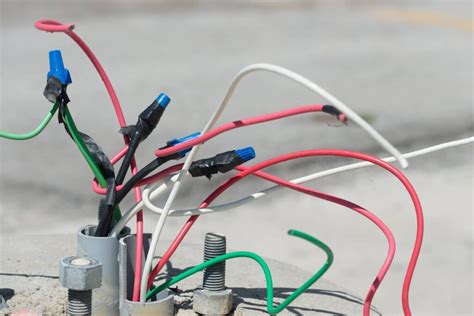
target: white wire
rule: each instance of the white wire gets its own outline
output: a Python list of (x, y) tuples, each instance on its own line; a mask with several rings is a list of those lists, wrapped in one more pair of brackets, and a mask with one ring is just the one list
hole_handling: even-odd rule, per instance
[[(226, 107), (236, 88), (243, 77), (250, 73), (257, 71), (267, 71), (281, 75), (295, 81), (319, 95), (346, 115), (346, 117), (362, 128), (378, 143), (386, 150), (397, 158), (403, 168), (408, 167), (408, 162), (402, 157), (400, 152), (364, 120), (347, 106), (325, 90), (306, 78), (285, 68), (274, 65), (261, 63), (248, 66), (242, 69), (234, 78), (220, 105), (202, 130), (201, 134), (208, 132), (215, 124)], [(169, 195), (157, 224), (153, 233), (148, 254), (144, 265), (141, 283), (141, 290), (140, 298), (143, 303), (145, 300), (148, 276), (150, 272), (153, 258), (166, 219), (169, 211), (180, 189), (181, 184), (184, 179), (191, 164), (201, 145), (201, 144), (193, 147), (186, 159)]]
[[(144, 200), (138, 202), (127, 211), (122, 216), (118, 223), (114, 226), (109, 235), (110, 236), (116, 237), (130, 220), (133, 219), (137, 212), (145, 207)], [(165, 178), (163, 183), (158, 182), (152, 185), (146, 186), (143, 192), (147, 192), (147, 200), (154, 200), (163, 194), (169, 186), (170, 183), (174, 183), (177, 179), (176, 176), (170, 176)], [(160, 215), (162, 210), (160, 209)]]
[[(157, 183), (152, 186), (147, 186), (143, 192), (143, 200), (126, 212), (119, 223), (114, 228), (115, 233), (120, 232), (128, 221), (133, 218), (136, 213), (141, 209), (145, 207), (152, 212), (160, 215), (164, 210), (150, 202), (155, 199), (167, 189), (176, 179), (173, 175), (165, 179), (163, 183)], [(173, 209), (169, 211), (169, 216), (184, 216), (201, 215), (229, 210), (242, 206), (249, 203), (285, 188), (285, 187), (278, 184), (234, 201), (202, 209), (189, 209), (177, 210)], [(359, 162), (318, 172), (302, 177), (288, 181), (297, 184), (305, 183), (320, 178), (335, 174), (362, 168), (373, 166), (371, 162)], [(403, 157), (407, 159), (431, 153), (449, 148), (468, 144), (474, 142), (474, 136), (462, 139), (448, 142), (404, 154)], [(397, 161), (395, 157), (388, 157), (381, 159), (387, 162)]]

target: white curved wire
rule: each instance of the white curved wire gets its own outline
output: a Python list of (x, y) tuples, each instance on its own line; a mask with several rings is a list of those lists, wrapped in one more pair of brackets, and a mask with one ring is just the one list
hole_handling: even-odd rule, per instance
[[(121, 231), (128, 221), (132, 219), (137, 212), (144, 207), (156, 214), (160, 214), (164, 211), (151, 202), (164, 192), (177, 179), (171, 175), (165, 179), (163, 183), (156, 183), (151, 186), (147, 186), (143, 192), (143, 200), (135, 205), (124, 214), (121, 221), (113, 228), (115, 234)], [(169, 216), (182, 216), (201, 215), (223, 211), (230, 210), (249, 203), (286, 187), (275, 185), (268, 188), (234, 201), (202, 209), (191, 209), (175, 210), (173, 209), (169, 211)], [(320, 178), (335, 174), (362, 168), (374, 165), (369, 162), (359, 162), (314, 173), (306, 176), (291, 180), (292, 183), (299, 184), (311, 181)], [(441, 150), (467, 144), (474, 142), (474, 136), (462, 139), (448, 142), (403, 154), (403, 158), (411, 158), (435, 152)], [(387, 162), (397, 161), (395, 157), (388, 157), (381, 159)]]
[[(283, 186), (276, 185), (234, 201), (202, 209), (196, 209), (170, 210), (169, 215), (172, 216), (185, 216), (200, 215), (230, 210), (247, 204), (267, 195), (286, 188)], [(315, 173), (289, 181), (296, 184), (300, 184), (331, 175), (374, 165), (369, 162), (359, 162)], [(468, 144), (474, 142), (474, 137), (467, 138), (438, 145), (411, 152), (403, 155), (404, 158), (411, 158), (419, 156), (452, 147)], [(163, 210), (149, 202), (144, 205), (151, 211), (155, 213), (160, 214)], [(381, 159), (387, 162), (393, 162), (397, 160), (394, 156)], [(153, 205), (153, 209), (149, 207)]]
[[(147, 192), (145, 200), (149, 201), (157, 199), (160, 196), (169, 188), (170, 184), (175, 183), (178, 175), (174, 174), (163, 179), (151, 185), (147, 185), (144, 189), (142, 193)], [(109, 234), (109, 236), (116, 237), (122, 230), (129, 221), (132, 220), (138, 211), (146, 207), (143, 197), (142, 200), (134, 205), (122, 215), (121, 219), (117, 223), (113, 228)], [(161, 214), (162, 210), (161, 208), (158, 214)]]
[[(215, 124), (226, 107), (236, 88), (243, 77), (250, 73), (257, 71), (266, 71), (278, 74), (295, 81), (319, 95), (346, 115), (346, 117), (362, 128), (378, 143), (386, 150), (397, 158), (403, 168), (408, 167), (408, 162), (402, 157), (400, 152), (364, 120), (347, 106), (335, 97), (308, 79), (300, 75), (285, 68), (276, 65), (260, 63), (251, 65), (244, 68), (235, 76), (228, 89), (221, 103), (201, 132), (203, 134), (209, 131)], [(159, 238), (169, 211), (180, 189), (181, 184), (184, 179), (191, 164), (201, 145), (195, 145), (187, 157), (164, 206), (163, 211), (153, 232), (149, 250), (144, 266), (142, 275), (140, 296), (141, 302), (145, 301), (148, 276), (151, 270), (152, 262)]]

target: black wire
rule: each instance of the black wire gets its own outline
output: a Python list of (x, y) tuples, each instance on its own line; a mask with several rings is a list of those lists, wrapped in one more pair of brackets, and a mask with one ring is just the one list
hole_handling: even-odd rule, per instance
[(111, 228), (113, 220), (113, 215), (115, 207), (116, 188), (115, 183), (115, 178), (107, 178), (107, 190), (105, 199), (101, 199), (99, 206), (99, 222), (95, 234), (96, 237), (103, 237), (107, 236)]
[(159, 103), (157, 98), (145, 110), (140, 113), (136, 124), (121, 129), (122, 133), (129, 135), (131, 139), (128, 150), (119, 170), (116, 177), (116, 184), (119, 185), (123, 183), (127, 171), (130, 165), (134, 155), (140, 143), (146, 139), (154, 130), (159, 122), (165, 110), (166, 106)]
[(159, 157), (155, 159), (141, 169), (125, 183), (121, 189), (116, 193), (115, 200), (115, 205), (118, 205), (123, 199), (133, 188), (137, 183), (153, 171), (168, 161), (175, 158), (169, 156), (167, 157)]
[(126, 173), (128, 169), (129, 168), (134, 155), (139, 145), (140, 141), (140, 136), (136, 134), (135, 133), (129, 144), (129, 147), (125, 157), (124, 158), (121, 165), (119, 170), (115, 178), (116, 184), (119, 185), (123, 183)]

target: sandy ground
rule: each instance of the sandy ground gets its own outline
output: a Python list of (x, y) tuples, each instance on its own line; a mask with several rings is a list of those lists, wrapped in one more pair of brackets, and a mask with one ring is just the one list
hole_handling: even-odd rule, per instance
[[(189, 134), (202, 128), (212, 110), (216, 107), (233, 75), (244, 65), (263, 61), (279, 64), (299, 72), (319, 83), (362, 114), (385, 136), (404, 152), (472, 135), (472, 5), (470, 1), (350, 2), (303, 1), (270, 3), (254, 2), (181, 2), (177, 3), (144, 1), (134, 4), (123, 1), (111, 6), (106, 2), (5, 1), (1, 2), (1, 86), (0, 129), (11, 131), (27, 131), (40, 120), (49, 107), (42, 96), (49, 49), (60, 48), (73, 77), (71, 109), (81, 130), (92, 135), (110, 155), (122, 147), (112, 109), (99, 79), (86, 59), (67, 37), (37, 32), (31, 25), (36, 19), (48, 17), (77, 24), (77, 30), (93, 47), (112, 78), (129, 122), (161, 91), (166, 91), (173, 100), (155, 134), (143, 143), (138, 154), (138, 163), (142, 166), (152, 158), (151, 153), (168, 139)], [(386, 242), (376, 228), (356, 215), (327, 203), (289, 192), (271, 196), (234, 211), (201, 218), (186, 240), (199, 243), (207, 230), (226, 233), (231, 248), (252, 251), (311, 271), (317, 259), (314, 252), (284, 235), (287, 228), (296, 228), (310, 233), (327, 242), (334, 249), (336, 260), (327, 278), (363, 297), (386, 253)], [(417, 189), (425, 209), (426, 228), (424, 245), (410, 295), (414, 315), (472, 315), (472, 145), (413, 159), (406, 174)], [(54, 122), (39, 138), (26, 142), (0, 142), (1, 208), (0, 236), (74, 234), (77, 228), (95, 221), (97, 198), (89, 188), (91, 175), (61, 126)], [(373, 301), (387, 315), (401, 315), (401, 286), (415, 232), (413, 208), (402, 186), (383, 171), (372, 168), (314, 181), (312, 187), (353, 200), (378, 214), (391, 228), (397, 240), (397, 253), (392, 268)], [(381, 156), (386, 155), (355, 125), (339, 127), (317, 115), (309, 115), (230, 133), (208, 143), (200, 153), (200, 158), (224, 150), (252, 145), (257, 149), (257, 162), (282, 153), (311, 148), (343, 148), (369, 152)], [(267, 74), (256, 74), (244, 81), (221, 122), (322, 100), (290, 82)], [(347, 162), (343, 160), (305, 159), (268, 170), (288, 179)], [(188, 181), (176, 206), (195, 206), (225, 178), (217, 177), (212, 182), (202, 179)], [(249, 178), (216, 202), (238, 198), (268, 185)], [(171, 218), (164, 232), (164, 239), (172, 239), (184, 220)], [(157, 218), (146, 215), (146, 230), (152, 230)], [(2, 253), (15, 248), (15, 243), (0, 242)], [(24, 273), (37, 274), (37, 265), (25, 267)], [(43, 251), (54, 253), (60, 250), (45, 246)], [(132, 205), (127, 200), (122, 208)]]

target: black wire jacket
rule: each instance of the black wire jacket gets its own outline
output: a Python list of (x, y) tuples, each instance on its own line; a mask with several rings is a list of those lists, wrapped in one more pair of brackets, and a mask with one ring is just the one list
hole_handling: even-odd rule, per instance
[(159, 103), (157, 98), (153, 103), (146, 108), (139, 116), (137, 123), (134, 125), (123, 128), (121, 132), (131, 137), (131, 140), (129, 144), (129, 148), (125, 156), (115, 179), (117, 185), (121, 185), (124, 180), (127, 170), (140, 143), (148, 137), (157, 125), (166, 107)]
[(115, 207), (115, 197), (116, 193), (115, 178), (107, 178), (107, 188), (106, 197), (100, 200), (99, 207), (99, 222), (95, 233), (95, 237), (103, 237), (107, 236), (111, 228), (113, 221), (113, 215)]
[(167, 156), (169, 157), (160, 157), (155, 159), (141, 169), (125, 183), (121, 189), (116, 193), (115, 200), (115, 205), (118, 205), (123, 199), (133, 188), (137, 183), (159, 167), (170, 160), (175, 159), (174, 157)]

